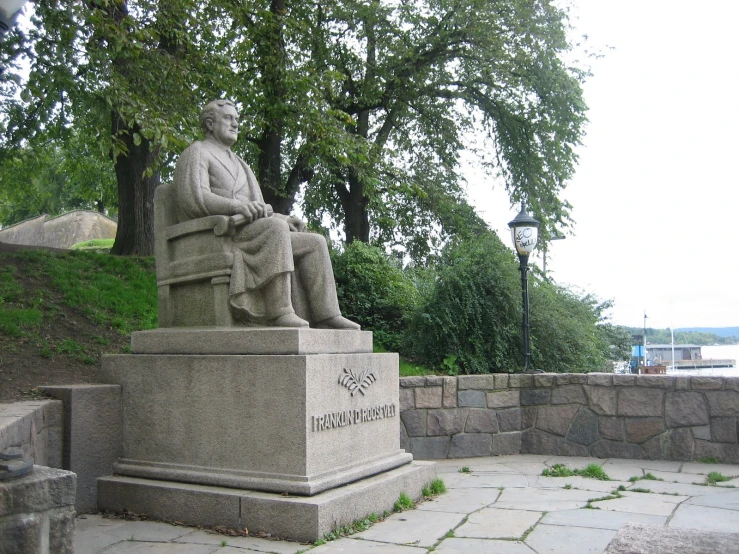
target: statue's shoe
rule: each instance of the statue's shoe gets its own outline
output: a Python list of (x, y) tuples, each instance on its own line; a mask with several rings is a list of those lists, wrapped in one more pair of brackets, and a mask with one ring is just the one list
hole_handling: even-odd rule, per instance
[(313, 328), (324, 329), (347, 330), (360, 330), (361, 326), (341, 316), (336, 316), (331, 318), (315, 323)]
[(287, 314), (266, 322), (267, 326), (282, 327), (289, 327), (293, 328), (308, 327), (309, 323), (299, 317), (294, 313), (290, 313), (292, 314)]

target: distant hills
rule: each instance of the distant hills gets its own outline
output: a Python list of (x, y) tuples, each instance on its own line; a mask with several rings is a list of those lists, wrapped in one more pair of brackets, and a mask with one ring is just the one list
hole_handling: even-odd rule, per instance
[(679, 328), (674, 331), (698, 332), (702, 332), (716, 335), (723, 337), (739, 337), (739, 327), (720, 327), (716, 328), (712, 327), (690, 327), (686, 328)]

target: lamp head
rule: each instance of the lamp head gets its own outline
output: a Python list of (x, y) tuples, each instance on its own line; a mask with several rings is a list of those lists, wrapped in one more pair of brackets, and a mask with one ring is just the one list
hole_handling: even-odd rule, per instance
[(538, 239), (538, 234), (539, 222), (530, 215), (526, 210), (525, 205), (522, 205), (520, 213), (508, 224), (511, 230), (512, 240), (517, 253), (522, 262), (526, 263), (531, 252), (535, 249)]

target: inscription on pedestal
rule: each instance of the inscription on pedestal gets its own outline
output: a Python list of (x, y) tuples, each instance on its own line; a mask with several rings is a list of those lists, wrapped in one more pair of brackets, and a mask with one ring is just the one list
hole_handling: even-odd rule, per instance
[(310, 417), (312, 420), (312, 431), (321, 431), (392, 417), (397, 416), (397, 407), (395, 403), (390, 403), (368, 408), (343, 410)]

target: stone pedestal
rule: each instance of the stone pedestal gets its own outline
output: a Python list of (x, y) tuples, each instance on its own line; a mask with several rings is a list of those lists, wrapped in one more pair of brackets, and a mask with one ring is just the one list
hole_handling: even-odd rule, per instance
[[(115, 474), (135, 480), (110, 482), (100, 492), (100, 507), (138, 511), (136, 505), (122, 505), (113, 498), (138, 498), (137, 503), (142, 506), (141, 478), (163, 482), (177, 482), (224, 488), (227, 498), (231, 489), (311, 496), (410, 464), (412, 458), (399, 445), (398, 364), (397, 354), (373, 354), (371, 332), (300, 329), (229, 328), (169, 329), (135, 333), (132, 339), (132, 355), (105, 356), (102, 366), (108, 381), (122, 386), (122, 455), (114, 467)], [(433, 468), (411, 465), (407, 470), (432, 477)], [(121, 488), (124, 482), (136, 495), (105, 494)], [(419, 496), (423, 482), (416, 490), (402, 490), (410, 495)], [(294, 538), (309, 536), (301, 532)]]

